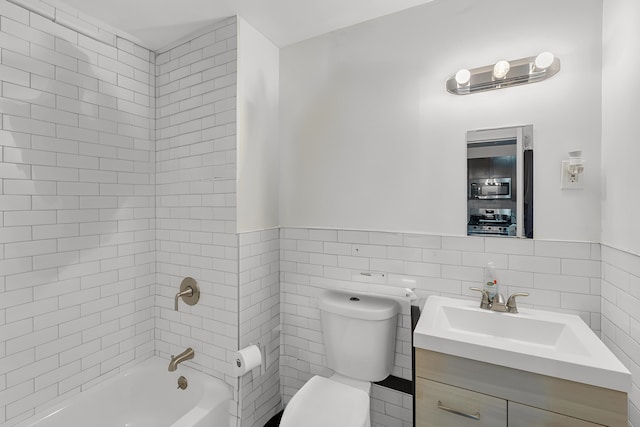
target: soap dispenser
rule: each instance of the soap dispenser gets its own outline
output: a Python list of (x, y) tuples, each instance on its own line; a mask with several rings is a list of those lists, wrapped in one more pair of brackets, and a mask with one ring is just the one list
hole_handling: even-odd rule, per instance
[(497, 280), (495, 272), (495, 265), (493, 262), (489, 262), (485, 270), (485, 276), (483, 288), (487, 293), (489, 300), (489, 302), (493, 302), (494, 297), (498, 293), (498, 289)]

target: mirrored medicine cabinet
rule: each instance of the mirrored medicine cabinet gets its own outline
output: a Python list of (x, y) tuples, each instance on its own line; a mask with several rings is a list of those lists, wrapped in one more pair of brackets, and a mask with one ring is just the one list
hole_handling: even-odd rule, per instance
[(526, 238), (533, 238), (533, 125), (467, 131), (467, 236), (504, 236)]

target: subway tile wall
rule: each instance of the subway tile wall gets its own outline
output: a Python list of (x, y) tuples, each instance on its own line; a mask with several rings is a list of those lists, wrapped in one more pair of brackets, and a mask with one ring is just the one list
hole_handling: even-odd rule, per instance
[[(318, 307), (318, 297), (325, 289), (340, 289), (398, 295), (398, 288), (407, 287), (407, 279), (414, 286), (419, 297), (423, 299), (432, 294), (479, 299), (468, 287), (482, 285), (484, 270), (489, 260), (495, 263), (501, 292), (505, 294), (527, 290), (531, 296), (521, 300), (520, 305), (577, 314), (599, 334), (600, 326), (600, 245), (591, 243), (540, 241), (482, 237), (456, 237), (365, 231), (282, 228), (280, 245), (282, 345), (280, 359), (281, 391), (285, 403), (313, 374), (328, 375)], [(372, 424), (378, 426), (411, 426), (412, 403), (408, 396), (375, 385), (372, 391)], [(411, 379), (411, 337), (409, 312), (407, 303), (399, 317), (394, 375)]]
[(630, 426), (640, 427), (640, 256), (604, 245), (602, 247), (602, 339), (630, 371), (632, 375), (632, 389), (629, 396), (629, 420)]
[[(212, 25), (206, 33), (159, 54), (156, 59), (156, 169), (157, 280), (156, 297), (156, 353), (167, 359), (191, 346), (195, 351), (195, 358), (187, 363), (193, 367), (227, 382), (236, 392), (231, 408), (233, 418), (237, 417), (237, 378), (231, 375), (231, 361), (238, 346), (239, 329), (238, 312), (239, 249), (236, 225), (236, 17)], [(183, 278), (191, 276), (200, 284), (201, 296), (198, 305), (190, 306), (180, 300), (178, 312), (174, 311), (174, 297)]]
[(264, 373), (256, 369), (242, 377), (240, 387), (241, 423), (242, 427), (263, 427), (281, 408), (279, 369), (280, 337), (280, 269), (280, 243), (279, 228), (239, 234), (240, 275), (239, 280), (240, 304), (239, 316), (240, 322), (240, 349), (255, 343), (263, 350), (265, 366)]
[(76, 393), (154, 353), (155, 233), (155, 142), (154, 68), (152, 52), (103, 31), (104, 44), (5, 1), (0, 0), (0, 424), (12, 425), (45, 406)]

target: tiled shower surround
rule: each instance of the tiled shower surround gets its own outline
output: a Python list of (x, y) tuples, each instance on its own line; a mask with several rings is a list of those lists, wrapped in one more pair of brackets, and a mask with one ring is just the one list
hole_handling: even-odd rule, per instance
[[(166, 358), (192, 345), (197, 357), (187, 364), (222, 379), (234, 389), (230, 426), (262, 426), (314, 374), (327, 374), (317, 298), (324, 289), (334, 288), (399, 295), (408, 282), (422, 299), (431, 293), (478, 299), (467, 287), (481, 285), (486, 262), (494, 261), (503, 294), (526, 290), (532, 294), (521, 305), (578, 313), (631, 370), (635, 382), (630, 397), (630, 423), (640, 427), (640, 256), (601, 244), (285, 227), (238, 233), (236, 221), (236, 18), (224, 20), (189, 40), (155, 54), (90, 22), (79, 19), (72, 10), (58, 10), (34, 0), (31, 6), (93, 32), (93, 39), (4, 0), (0, 4), (0, 425), (9, 426), (154, 354)], [(373, 426), (411, 426), (411, 396), (375, 385), (371, 393)], [(266, 373), (255, 370), (239, 380), (229, 374), (234, 350), (258, 342), (266, 353)], [(399, 318), (394, 375), (411, 379), (409, 302), (405, 301)], [(203, 288), (201, 303), (192, 307), (180, 302), (180, 312), (173, 311), (173, 298), (183, 277), (195, 277)]]
[(154, 354), (155, 348), (155, 139), (154, 54), (122, 38), (110, 37), (111, 44), (96, 41), (3, 0), (0, 4), (1, 95), (0, 170), (0, 423), (12, 424), (43, 407), (70, 396), (123, 369)]
[[(157, 239), (156, 312), (156, 353), (166, 360), (191, 346), (197, 356), (188, 364), (226, 382), (235, 389), (238, 379), (230, 375), (230, 360), (238, 345), (238, 237), (236, 233), (235, 197), (236, 157), (236, 19), (232, 18), (212, 26), (205, 34), (158, 54), (156, 58), (156, 235)], [(198, 280), (201, 291), (200, 302), (192, 307), (179, 300), (179, 312), (174, 311), (174, 297), (181, 282), (187, 275)], [(232, 415), (236, 415), (237, 405), (231, 404)]]

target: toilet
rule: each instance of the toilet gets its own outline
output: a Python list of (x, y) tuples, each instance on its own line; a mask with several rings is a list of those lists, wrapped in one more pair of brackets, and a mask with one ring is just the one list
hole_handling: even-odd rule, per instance
[(392, 372), (395, 350), (397, 315), (400, 307), (396, 301), (381, 297), (330, 290), (322, 294), (319, 300), (322, 327), (328, 367), (335, 372), (330, 378), (315, 375), (294, 395), (285, 409), (279, 427), (370, 427), (370, 397), (371, 383), (385, 379)]

